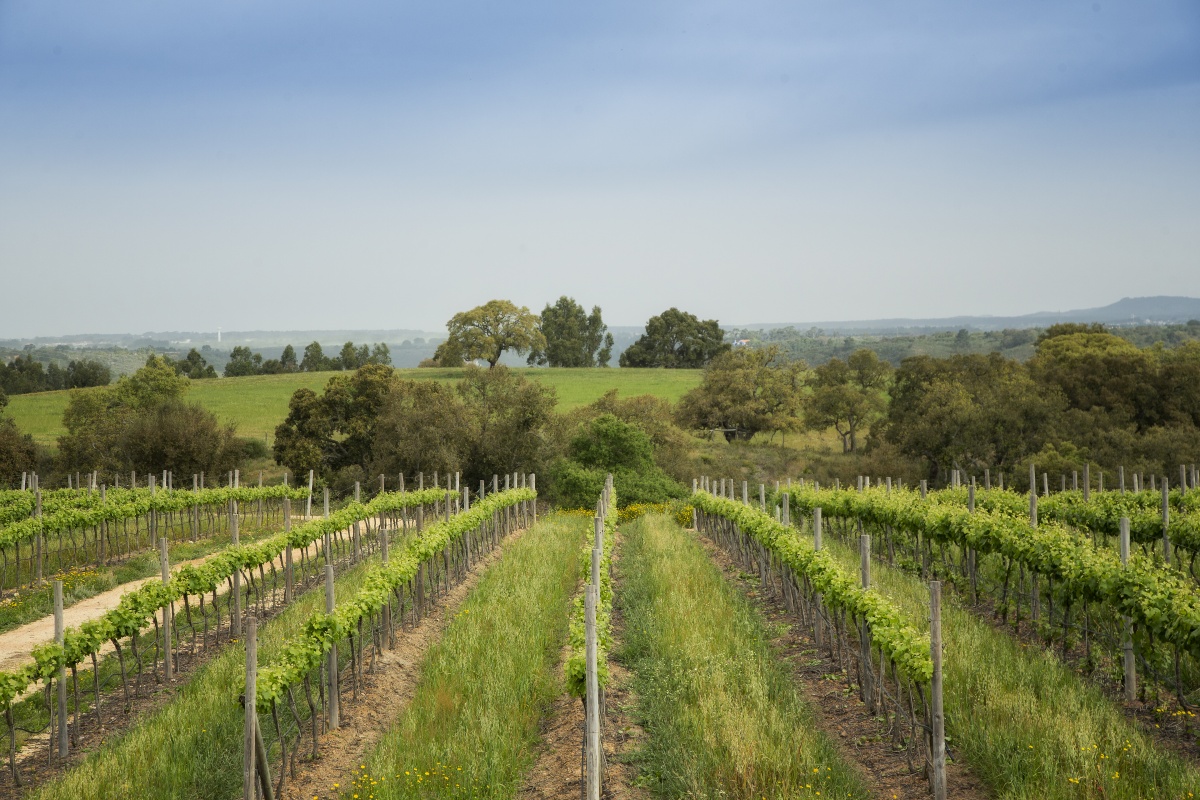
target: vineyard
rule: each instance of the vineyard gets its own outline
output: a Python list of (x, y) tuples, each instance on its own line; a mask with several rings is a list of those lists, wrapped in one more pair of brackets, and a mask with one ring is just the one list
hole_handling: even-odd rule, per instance
[[(1046, 480), (1027, 495), (957, 479), (941, 490), (865, 479), (854, 489), (784, 479), (771, 487), (702, 476), (686, 501), (621, 507), (611, 474), (588, 512), (539, 508), (536, 476), (513, 473), (470, 490), (455, 476), (381, 478), (370, 498), (358, 484), (346, 499), (294, 485), (208, 487), (170, 488), (171, 476), (132, 489), (86, 484), (44, 491), (36, 484), (0, 494), (0, 592), (19, 600), (48, 586), (54, 595), (53, 635), (6, 655), (0, 677), (8, 744), (7, 797), (614, 797), (619, 796), (1184, 798), (1199, 787), (1200, 588), (1195, 568), (1200, 492), (1187, 485), (1050, 491)], [(62, 576), (144, 560), (157, 566), (81, 622), (68, 624)], [(191, 546), (204, 555), (173, 566), (172, 554)]]

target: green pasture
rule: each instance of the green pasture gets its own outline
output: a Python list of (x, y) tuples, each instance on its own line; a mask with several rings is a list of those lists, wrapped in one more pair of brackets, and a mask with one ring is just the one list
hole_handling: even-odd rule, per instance
[[(304, 388), (320, 391), (335, 372), (318, 372), (192, 381), (187, 399), (201, 404), (215, 413), (219, 419), (236, 423), (240, 435), (273, 440), (274, 430), (287, 414), (288, 403), (294, 391)], [(701, 370), (596, 368), (520, 368), (520, 372), (555, 389), (558, 397), (558, 410), (567, 411), (591, 403), (611, 389), (618, 389), (623, 396), (651, 394), (674, 402), (688, 390), (700, 384)], [(63, 433), (62, 418), (69, 396), (68, 390), (13, 396), (7, 410), (22, 432), (30, 433), (38, 443), (52, 447)], [(413, 369), (396, 370), (402, 378), (432, 380), (448, 383), (460, 380), (462, 369)]]

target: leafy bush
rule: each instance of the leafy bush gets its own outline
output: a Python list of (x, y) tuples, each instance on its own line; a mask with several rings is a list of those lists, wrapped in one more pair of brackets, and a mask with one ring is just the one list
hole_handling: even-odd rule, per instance
[(567, 507), (589, 507), (602, 490), (607, 472), (612, 472), (618, 496), (630, 503), (659, 503), (686, 496), (686, 489), (656, 465), (653, 459), (654, 449), (649, 436), (638, 426), (625, 422), (610, 414), (602, 414), (584, 425), (570, 443), (570, 458), (559, 460), (551, 466), (549, 474), (553, 499), (560, 505)]

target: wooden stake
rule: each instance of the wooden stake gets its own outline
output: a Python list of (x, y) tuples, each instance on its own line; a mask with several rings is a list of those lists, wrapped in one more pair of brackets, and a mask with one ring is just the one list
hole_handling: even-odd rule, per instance
[[(56, 677), (58, 728), (57, 752), (60, 759), (65, 759), (68, 753), (67, 698), (66, 668), (64, 664), (59, 666)], [(53, 583), (54, 623), (54, 641), (60, 646), (64, 646), (63, 585), (62, 581), (55, 579)]]
[[(286, 544), (284, 569), (285, 575), (285, 603), (291, 603), (294, 596), (294, 582), (293, 549), (292, 544)], [(285, 497), (283, 501), (284, 525), (284, 533), (290, 533), (291, 527), (291, 513), (290, 498)], [(311, 493), (308, 501), (311, 501)]]
[(931, 752), (932, 770), (931, 781), (934, 800), (946, 800), (947, 795), (946, 776), (946, 762), (943, 697), (941, 609), (941, 581), (930, 581), (930, 605), (931, 627), (930, 631), (933, 672), (931, 680), (932, 744)]
[(43, 578), (43, 561), (42, 498), (40, 493), (40, 489), (35, 489), (35, 515), (39, 522), (39, 526), (36, 539), (36, 584), (41, 585)]
[[(390, 598), (382, 606), (382, 623), (384, 646), (391, 650), (393, 645), (392, 634), (392, 628), (391, 603)], [(381, 563), (385, 570), (389, 563), (389, 539), (387, 530), (383, 523), (383, 511), (381, 515), (379, 530)], [(469, 534), (466, 539), (469, 543)]]
[[(1123, 664), (1125, 699), (1125, 703), (1133, 703), (1136, 699), (1136, 670), (1132, 636), (1132, 625), (1129, 617), (1123, 617)], [(1127, 569), (1130, 553), (1130, 521), (1128, 517), (1121, 517), (1120, 522), (1119, 544), (1122, 567)]]
[[(861, 682), (860, 690), (862, 698), (867, 706), (868, 713), (873, 716), (876, 712), (874, 682), (872, 673), (871, 638), (869, 627), (864, 619), (861, 624), (860, 639), (860, 660)], [(869, 534), (860, 534), (860, 571), (861, 587), (865, 590), (869, 589), (871, 584), (871, 539)]]
[[(241, 569), (235, 567), (232, 577), (233, 587), (233, 603), (231, 623), (233, 634), (235, 637), (241, 629), (241, 599), (240, 595), (241, 583)], [(230, 499), (229, 504), (229, 521), (233, 544), (239, 544), (237, 520), (236, 500)]]
[[(819, 652), (823, 645), (823, 627), (820, 614), (823, 606), (823, 599), (822, 594), (818, 592), (815, 596), (815, 606), (813, 615), (814, 621), (814, 637)], [(813, 509), (813, 525), (814, 551), (820, 551), (823, 546), (823, 530), (822, 509), (819, 505)]]
[(247, 618), (245, 687), (244, 708), (243, 786), (244, 792), (244, 800), (256, 800), (256, 784), (257, 780), (256, 767), (256, 730), (257, 722), (256, 699), (257, 649), (257, 629), (256, 620), (252, 615)]
[(1163, 539), (1162, 538), (1164, 560), (1169, 563), (1171, 559), (1171, 544), (1169, 534), (1170, 515), (1169, 500), (1169, 491), (1168, 480), (1166, 476), (1163, 477), (1161, 492), (1161, 508)]
[(587, 800), (599, 800), (601, 793), (600, 766), (601, 759), (599, 721), (599, 692), (597, 666), (596, 589), (590, 584), (585, 587), (586, 666), (586, 776)]
[[(162, 613), (163, 619), (162, 624), (164, 639), (164, 669), (165, 679), (168, 684), (173, 680), (172, 637), (171, 625), (172, 619), (172, 603), (168, 602), (163, 608)], [(161, 579), (164, 587), (170, 582), (170, 573), (168, 551), (168, 541), (166, 535), (160, 539), (160, 561)]]
[[(327, 655), (328, 688), (330, 728), (335, 729), (340, 726), (338, 683), (338, 665), (337, 646), (335, 641)], [(333, 614), (335, 606), (334, 570), (332, 564), (326, 564), (325, 569), (325, 606), (326, 614)]]

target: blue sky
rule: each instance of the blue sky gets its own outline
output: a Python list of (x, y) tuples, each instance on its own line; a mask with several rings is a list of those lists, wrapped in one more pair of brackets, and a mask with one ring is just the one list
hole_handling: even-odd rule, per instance
[(499, 295), (537, 309), (564, 293), (603, 308), (609, 324), (636, 324), (672, 305), (729, 323), (1024, 312), (1102, 305), (1127, 295), (1200, 294), (1200, 2), (1156, 2), (429, 3), (377, 2), (76, 2), (0, 0), (0, 279), (37, 299), (3, 306), (0, 337), (105, 331), (332, 328), (439, 328), (454, 312)]

